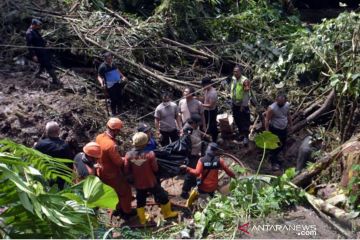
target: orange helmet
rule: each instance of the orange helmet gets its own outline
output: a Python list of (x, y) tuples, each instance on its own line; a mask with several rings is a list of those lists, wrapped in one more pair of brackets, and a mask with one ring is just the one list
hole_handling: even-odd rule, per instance
[(118, 118), (110, 118), (107, 123), (107, 127), (113, 130), (120, 130), (123, 126), (123, 122)]
[(102, 154), (102, 151), (100, 145), (95, 142), (88, 142), (83, 148), (83, 152), (87, 155), (91, 157), (97, 158), (101, 158)]

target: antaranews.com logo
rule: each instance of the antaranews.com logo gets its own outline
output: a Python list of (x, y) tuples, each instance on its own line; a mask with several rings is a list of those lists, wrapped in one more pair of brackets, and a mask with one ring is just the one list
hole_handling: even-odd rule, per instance
[(294, 234), (302, 237), (311, 236), (316, 236), (317, 232), (316, 225), (294, 224), (258, 224), (250, 225), (250, 223), (246, 223), (238, 227), (239, 231), (241, 231), (250, 236), (252, 235), (256, 235), (256, 232), (279, 232), (283, 233), (285, 232), (294, 233)]

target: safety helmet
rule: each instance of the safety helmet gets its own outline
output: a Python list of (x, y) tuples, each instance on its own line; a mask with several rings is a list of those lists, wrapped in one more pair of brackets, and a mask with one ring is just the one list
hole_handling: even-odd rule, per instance
[(142, 132), (137, 132), (132, 138), (133, 145), (137, 148), (142, 147), (147, 145), (149, 140), (148, 141), (148, 137), (147, 134), (146, 134)]
[(83, 148), (83, 152), (87, 155), (91, 157), (97, 158), (101, 158), (102, 154), (102, 151), (100, 145), (95, 142), (88, 142)]
[(123, 122), (118, 118), (110, 118), (107, 123), (107, 127), (113, 130), (120, 130), (123, 126)]

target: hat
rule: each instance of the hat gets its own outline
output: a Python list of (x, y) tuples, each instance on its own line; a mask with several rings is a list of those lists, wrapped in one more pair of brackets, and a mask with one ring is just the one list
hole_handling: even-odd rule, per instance
[(142, 132), (139, 132), (135, 134), (132, 138), (133, 146), (134, 144), (135, 148), (138, 148), (146, 146), (148, 143), (148, 138), (147, 134), (146, 134)]
[(83, 148), (83, 152), (87, 155), (91, 157), (97, 158), (101, 158), (102, 154), (102, 151), (100, 145), (95, 142), (88, 142)]
[(31, 24), (34, 25), (42, 25), (42, 22), (38, 19), (34, 18), (33, 20), (32, 18)]
[(118, 118), (110, 118), (107, 123), (107, 127), (113, 130), (120, 130), (123, 126), (123, 122)]
[(201, 81), (201, 85), (204, 85), (202, 86), (207, 85), (208, 85), (212, 83), (212, 81), (210, 77), (204, 77)]
[(139, 123), (137, 130), (139, 132), (146, 132), (150, 130), (151, 128), (151, 126), (145, 123)]
[(207, 149), (208, 150), (212, 151), (216, 151), (220, 150), (219, 147), (217, 143), (212, 142), (208, 144)]

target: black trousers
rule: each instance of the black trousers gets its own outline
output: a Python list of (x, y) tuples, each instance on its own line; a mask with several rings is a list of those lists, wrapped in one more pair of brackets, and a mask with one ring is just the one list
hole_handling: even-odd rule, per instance
[(46, 51), (47, 52), (41, 52), (36, 54), (37, 57), (40, 65), (39, 64), (39, 69), (37, 73), (35, 74), (39, 75), (46, 70), (53, 80), (53, 82), (57, 82), (58, 80), (53, 67), (51, 63), (51, 57), (50, 52)]
[(279, 161), (278, 156), (279, 154), (283, 149), (285, 145), (287, 137), (287, 128), (283, 129), (279, 129), (274, 127), (270, 125), (269, 129), (271, 133), (277, 135), (280, 141), (280, 145), (279, 147), (275, 149), (270, 151), (270, 154), (269, 159), (271, 164), (277, 164), (281, 165), (281, 161)]
[(205, 120), (207, 127), (208, 125), (206, 133), (211, 135), (213, 143), (217, 141), (218, 133), (216, 118), (217, 118), (218, 109), (217, 108), (213, 110), (204, 110)]
[(161, 135), (160, 145), (161, 144), (162, 146), (166, 146), (170, 143), (170, 139), (172, 143), (173, 142), (179, 139), (178, 131), (176, 129), (170, 132), (160, 131)]
[(137, 208), (140, 208), (145, 207), (146, 203), (146, 199), (149, 193), (153, 194), (156, 202), (163, 205), (168, 203), (168, 195), (166, 191), (162, 188), (160, 184), (158, 184), (153, 187), (154, 188), (144, 189), (136, 189), (136, 196), (137, 204)]
[[(195, 176), (188, 173), (186, 173), (185, 176), (183, 185), (182, 190), (184, 192), (188, 192), (192, 189), (191, 188), (196, 186), (196, 178)], [(198, 156), (191, 155), (189, 158), (189, 162), (187, 165), (187, 166), (192, 168), (196, 168), (197, 163), (199, 158)]]
[(122, 86), (118, 83), (117, 83), (111, 87), (107, 89), (109, 95), (110, 101), (110, 105), (112, 114), (118, 114), (121, 112), (122, 108)]
[(232, 105), (232, 109), (234, 120), (239, 132), (240, 136), (244, 137), (248, 137), (249, 133), (249, 129), (251, 124), (250, 117), (250, 111), (249, 107), (243, 107), (242, 111), (241, 112), (241, 107), (239, 106)]

